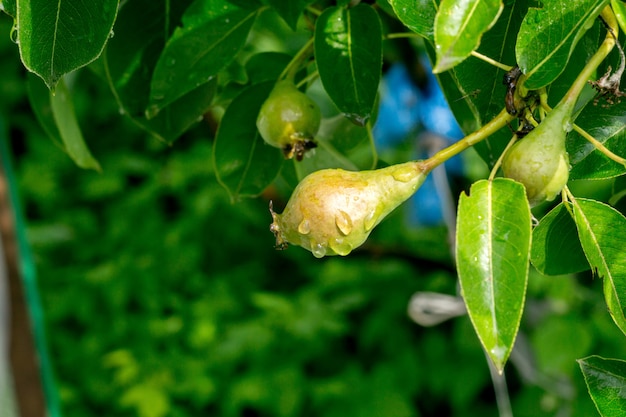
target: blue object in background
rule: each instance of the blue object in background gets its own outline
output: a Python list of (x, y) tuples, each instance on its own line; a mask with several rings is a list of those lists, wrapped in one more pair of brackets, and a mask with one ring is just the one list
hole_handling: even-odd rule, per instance
[[(421, 61), (427, 75), (427, 84), (422, 90), (413, 83), (406, 67), (398, 62), (389, 68), (383, 78), (378, 118), (373, 130), (374, 139), (378, 148), (383, 151), (396, 146), (406, 140), (417, 140), (414, 159), (426, 159), (436, 151), (455, 142), (464, 136), (447, 103), (436, 78), (433, 74), (428, 59), (424, 57)], [(450, 191), (441, 189), (441, 181), (436, 185), (433, 174), (429, 175), (420, 189), (410, 200), (409, 215), (411, 224), (434, 225), (444, 223), (444, 211), (441, 193)], [(463, 172), (462, 160), (458, 156), (449, 160), (444, 164), (446, 172), (459, 174)], [(438, 137), (437, 150), (433, 146), (432, 140), (428, 143), (421, 142), (420, 138), (431, 138)]]

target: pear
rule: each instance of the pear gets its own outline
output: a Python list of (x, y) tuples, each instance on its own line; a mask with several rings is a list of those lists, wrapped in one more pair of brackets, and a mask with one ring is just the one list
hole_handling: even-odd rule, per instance
[(546, 201), (552, 201), (562, 190), (568, 181), (570, 168), (568, 156), (565, 145), (566, 134), (571, 130), (572, 123), (571, 119), (574, 103), (566, 101), (561, 103), (554, 108), (537, 127), (516, 143), (505, 155), (502, 166), (504, 175), (521, 183), (525, 186), (528, 199), (531, 207)]
[(303, 179), (295, 189), (282, 214), (277, 214), (270, 208), (273, 219), (270, 229), (275, 235), (277, 248), (285, 248), (288, 243), (300, 246), (312, 252), (314, 256), (320, 258), (327, 255), (348, 255), (351, 251), (364, 243), (375, 226), (397, 207), (413, 195), (424, 181), (427, 174), (418, 160), (374, 170), (355, 172), (338, 169), (326, 169), (314, 172)]

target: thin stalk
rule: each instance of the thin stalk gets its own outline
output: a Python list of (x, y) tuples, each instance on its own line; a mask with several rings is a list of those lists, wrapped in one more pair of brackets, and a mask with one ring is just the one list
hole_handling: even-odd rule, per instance
[(397, 33), (390, 33), (383, 36), (383, 39), (386, 40), (396, 39), (405, 38), (422, 38), (422, 36), (416, 33), (410, 32), (399, 32)]
[(471, 55), (483, 61), (503, 70), (507, 72), (512, 70), (514, 66), (510, 66), (499, 62), (491, 58), (476, 51), (472, 51)]
[(300, 68), (302, 64), (313, 52), (313, 46), (314, 38), (310, 38), (305, 44), (292, 59), (279, 76), (279, 81), (284, 79), (293, 81), (297, 72)]
[(371, 119), (367, 122), (366, 126), (368, 137), (369, 142), (372, 152), (372, 162), (371, 169), (375, 169), (378, 163), (378, 155), (376, 147), (372, 130)]
[(491, 171), (488, 179), (491, 181), (494, 179), (496, 174), (498, 170), (501, 165), (505, 155), (506, 155), (511, 147), (516, 143), (518, 138), (517, 135), (514, 135), (507, 145), (504, 150), (500, 155)]
[(560, 103), (569, 103), (572, 105), (576, 102), (583, 88), (601, 63), (608, 55), (616, 44), (616, 39), (619, 31), (615, 17), (609, 5), (601, 12), (601, 17), (605, 22), (609, 29), (604, 41), (579, 74)]
[(457, 142), (438, 152), (434, 155), (421, 163), (421, 168), (426, 174), (436, 167), (470, 147), (484, 140), (502, 128), (516, 118), (509, 114), (504, 108), (499, 114), (481, 128), (465, 137)]
[(601, 152), (610, 159), (626, 167), (626, 159), (623, 158), (615, 154), (607, 148), (599, 141), (583, 129), (578, 126), (579, 125), (574, 124), (573, 126), (574, 130), (592, 144), (595, 148)]

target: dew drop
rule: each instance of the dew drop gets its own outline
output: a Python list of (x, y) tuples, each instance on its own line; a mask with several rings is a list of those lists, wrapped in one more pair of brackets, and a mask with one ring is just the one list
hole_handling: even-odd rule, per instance
[(573, 126), (570, 120), (567, 120), (563, 125), (563, 130), (568, 133), (572, 131), (573, 127)]
[(413, 167), (406, 167), (406, 166), (393, 171), (392, 174), (393, 178), (397, 181), (403, 182), (405, 183), (411, 181), (416, 176), (417, 172)]
[(174, 67), (176, 64), (176, 59), (172, 57), (173, 58), (169, 58), (166, 62), (166, 66), (172, 68), (170, 67)]
[(313, 255), (317, 258), (321, 258), (325, 256), (326, 254), (326, 246), (322, 244), (318, 243), (314, 243), (313, 240), (311, 246), (311, 251)]
[(489, 350), (492, 356), (500, 360), (504, 360), (505, 356), (506, 356), (507, 350), (505, 346), (502, 346), (498, 345)]
[(309, 234), (311, 230), (310, 225), (310, 223), (308, 219), (303, 219), (298, 226), (298, 232), (303, 235), (305, 235)]
[(336, 239), (330, 241), (330, 247), (333, 251), (339, 255), (344, 256), (348, 255), (352, 250), (352, 245), (344, 240), (343, 238), (336, 238)]
[(372, 230), (376, 224), (379, 216), (378, 215), (376, 210), (373, 210), (365, 217), (364, 222), (364, 227), (366, 232), (368, 232)]
[(348, 213), (338, 209), (338, 213), (335, 217), (335, 221), (336, 225), (340, 231), (343, 235), (347, 235), (353, 230), (353, 225), (352, 220)]
[(109, 34), (109, 39), (113, 38), (115, 35), (114, 31), (112, 29)]

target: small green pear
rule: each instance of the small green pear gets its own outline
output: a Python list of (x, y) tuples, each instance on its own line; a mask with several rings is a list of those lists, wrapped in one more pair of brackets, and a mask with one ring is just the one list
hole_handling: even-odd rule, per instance
[(556, 106), (537, 127), (512, 146), (505, 156), (502, 165), (504, 175), (521, 183), (525, 186), (528, 199), (531, 207), (546, 201), (552, 201), (562, 190), (567, 183), (570, 169), (569, 160), (565, 145), (566, 134), (571, 130), (571, 117), (573, 109), (573, 103), (565, 102)]
[(284, 80), (277, 83), (262, 106), (257, 119), (257, 127), (264, 141), (270, 145), (281, 149), (288, 160), (294, 157), (300, 161), (307, 150), (317, 147), (314, 138), (318, 131), (321, 123), (321, 112), (318, 105), (314, 101), (301, 91), (289, 80)]
[(275, 235), (277, 248), (284, 248), (289, 243), (300, 246), (312, 252), (314, 256), (320, 258), (327, 255), (346, 255), (365, 242), (373, 228), (378, 224), (392, 211), (416, 192), (425, 179), (427, 174), (418, 160), (380, 169), (356, 172), (339, 169), (327, 169), (314, 172), (303, 179), (295, 189), (282, 214), (277, 214), (270, 208), (273, 219), (270, 229)]

